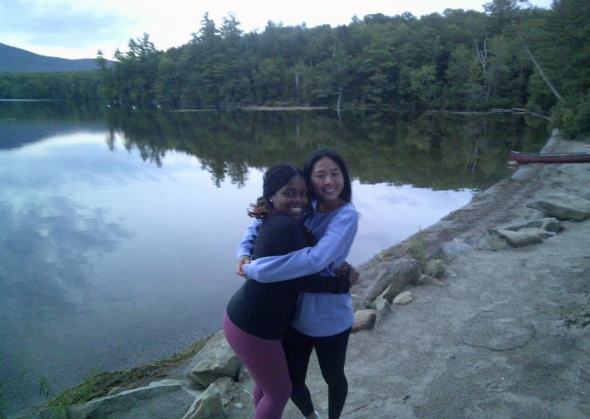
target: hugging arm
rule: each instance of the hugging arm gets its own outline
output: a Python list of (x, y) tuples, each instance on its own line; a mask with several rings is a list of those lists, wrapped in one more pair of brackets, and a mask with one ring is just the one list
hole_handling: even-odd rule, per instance
[(251, 261), (251, 256), (253, 252), (254, 248), (255, 241), (258, 234), (258, 231), (262, 223), (258, 220), (254, 220), (251, 224), (246, 230), (242, 239), (236, 250), (238, 261), (236, 273), (241, 276), (245, 277), (247, 276), (243, 269), (243, 266)]
[[(252, 257), (257, 260), (289, 254), (303, 248), (310, 242), (316, 241), (304, 233), (300, 224), (293, 218), (283, 215), (274, 215), (263, 223), (258, 230)], [(286, 266), (285, 269), (289, 270), (288, 279), (295, 281), (297, 288), (301, 291), (319, 293), (349, 293), (350, 285), (349, 277), (345, 274), (333, 276), (322, 276), (315, 272), (301, 275), (297, 267)], [(240, 260), (248, 260), (245, 255)]]
[(347, 249), (352, 242), (358, 228), (358, 214), (352, 206), (349, 210), (341, 211), (331, 220), (325, 233), (314, 247), (308, 247), (285, 255), (259, 258), (243, 266), (244, 272), (251, 278), (261, 282), (275, 282), (284, 280), (293, 279), (295, 271), (298, 277), (320, 272), (336, 261), (343, 257), (343, 249)]
[(339, 275), (335, 277), (324, 276), (317, 274), (312, 275), (308, 275), (304, 277), (296, 278), (299, 290), (304, 292), (319, 293), (332, 293), (334, 294), (349, 293), (351, 284), (347, 275)]

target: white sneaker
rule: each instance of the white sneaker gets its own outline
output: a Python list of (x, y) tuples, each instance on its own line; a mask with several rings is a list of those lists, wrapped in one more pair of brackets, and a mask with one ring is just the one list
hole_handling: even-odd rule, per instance
[[(314, 411), (315, 415), (316, 415), (316, 419), (321, 419), (321, 417), (317, 411)], [(305, 417), (303, 418), (305, 419)]]

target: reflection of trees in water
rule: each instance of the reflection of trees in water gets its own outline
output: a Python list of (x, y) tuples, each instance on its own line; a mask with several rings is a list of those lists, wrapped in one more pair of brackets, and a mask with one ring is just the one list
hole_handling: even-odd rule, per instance
[(105, 126), (96, 103), (75, 104), (67, 101), (48, 101), (4, 102), (0, 101), (0, 150), (18, 148), (28, 144), (40, 141), (53, 136), (57, 133), (64, 134), (81, 131), (94, 132), (104, 131)]
[(6, 102), (0, 101), (0, 113), (5, 120), (21, 120), (46, 122), (57, 121), (67, 123), (103, 124), (105, 107), (99, 102), (88, 101), (78, 102), (57, 100), (53, 101), (39, 100), (40, 101), (28, 100), (24, 101), (12, 101)]
[(78, 206), (66, 198), (61, 197), (40, 201), (30, 201), (21, 203), (18, 208), (6, 203), (0, 206), (0, 229), (3, 233), (0, 239), (0, 300), (2, 308), (0, 318), (17, 314), (19, 319), (23, 319), (40, 314), (75, 308), (82, 290), (87, 287), (87, 275), (92, 266), (92, 255), (111, 252), (115, 250), (120, 240), (132, 238), (132, 234), (126, 231), (118, 224), (107, 220), (105, 211), (100, 209), (91, 210)]
[(244, 185), (249, 167), (264, 168), (283, 161), (302, 165), (310, 151), (320, 147), (330, 147), (340, 152), (347, 162), (352, 176), (364, 183), (410, 184), (415, 186), (436, 189), (485, 189), (507, 175), (507, 162), (510, 149), (539, 148), (547, 139), (546, 124), (530, 123), (524, 115), (454, 115), (446, 113), (428, 113), (417, 116), (409, 116), (391, 112), (342, 112), (340, 121), (334, 111), (292, 112), (262, 112), (233, 110), (225, 112), (114, 112), (109, 116), (112, 135), (108, 140), (112, 146), (115, 132), (122, 132), (127, 149), (137, 148), (143, 159), (160, 165), (167, 150), (174, 150), (196, 156), (218, 185), (228, 176), (234, 184)]

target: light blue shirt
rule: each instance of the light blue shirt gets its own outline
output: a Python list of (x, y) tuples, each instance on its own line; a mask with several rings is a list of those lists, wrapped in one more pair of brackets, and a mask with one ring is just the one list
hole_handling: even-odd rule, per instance
[[(286, 255), (261, 258), (242, 266), (249, 278), (262, 282), (274, 282), (291, 279), (319, 272), (334, 277), (334, 267), (340, 267), (348, 255), (358, 228), (358, 214), (353, 204), (349, 203), (336, 210), (325, 213), (314, 211), (313, 215), (306, 220), (305, 224), (319, 241), (314, 247), (308, 247)], [(330, 336), (343, 332), (354, 324), (354, 315), (350, 294), (326, 294), (301, 292), (299, 297), (298, 310), (293, 323), (293, 327), (304, 334), (315, 337)], [(254, 222), (247, 230), (237, 250), (237, 256), (250, 255), (254, 244), (254, 240), (260, 222)], [(314, 210), (317, 203), (313, 202)]]

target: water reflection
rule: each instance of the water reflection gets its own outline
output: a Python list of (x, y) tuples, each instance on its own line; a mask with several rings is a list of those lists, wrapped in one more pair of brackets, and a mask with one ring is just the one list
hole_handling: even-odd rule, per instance
[(296, 112), (257, 112), (236, 110), (225, 112), (134, 112), (114, 111), (108, 115), (111, 131), (110, 144), (115, 132), (123, 133), (127, 149), (136, 148), (144, 159), (160, 166), (167, 150), (175, 150), (197, 156), (216, 184), (230, 176), (232, 182), (242, 186), (247, 177), (248, 167), (263, 168), (280, 161), (287, 161), (302, 165), (309, 152), (318, 147), (330, 147), (338, 150), (349, 164), (351, 175), (362, 183), (386, 183), (394, 185), (409, 185), (437, 190), (458, 190), (467, 188), (478, 191), (486, 189), (507, 175), (508, 151), (512, 149), (526, 150), (539, 148), (547, 137), (546, 124), (541, 122), (530, 124), (531, 117), (519, 115), (511, 116), (469, 116), (433, 113), (412, 117), (395, 113), (342, 112), (342, 121), (336, 120), (334, 111)]
[(0, 239), (0, 305), (4, 308), (0, 314), (2, 329), (25, 326), (20, 324), (12, 324), (4, 317), (11, 313), (19, 313), (18, 319), (24, 320), (50, 309), (59, 311), (74, 310), (83, 303), (81, 290), (88, 286), (87, 274), (92, 265), (88, 255), (113, 252), (121, 240), (131, 238), (132, 234), (122, 228), (120, 224), (106, 219), (106, 210), (98, 208), (84, 208), (66, 197), (60, 196), (46, 199), (28, 199), (16, 205), (8, 202), (0, 202), (0, 229), (3, 233)]
[(104, 131), (103, 107), (94, 102), (79, 104), (63, 101), (0, 101), (0, 150), (13, 149), (44, 140), (57, 134), (65, 135), (76, 132), (99, 132)]

